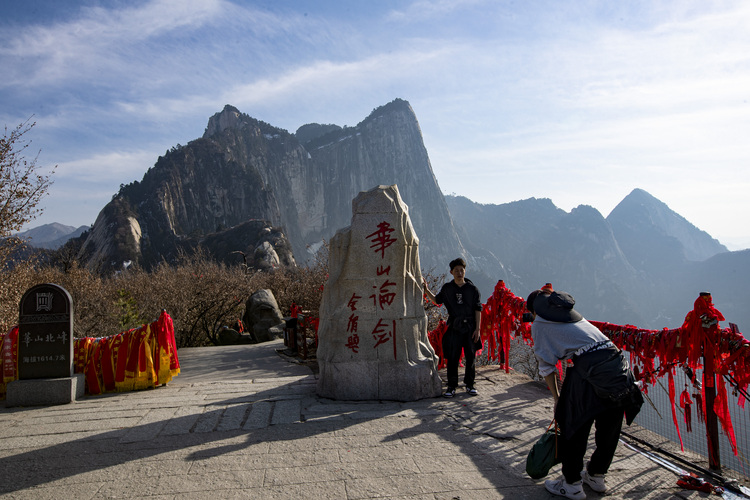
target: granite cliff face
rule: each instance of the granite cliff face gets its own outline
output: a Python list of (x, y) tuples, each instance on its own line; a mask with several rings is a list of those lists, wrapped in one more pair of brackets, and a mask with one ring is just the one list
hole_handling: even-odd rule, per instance
[[(207, 246), (222, 233), (250, 221), (261, 221), (282, 232), (292, 251), (280, 261), (304, 261), (340, 228), (349, 224), (352, 200), (359, 193), (381, 184), (398, 185), (421, 240), (421, 256), (427, 266), (441, 266), (464, 251), (452, 226), (445, 201), (434, 177), (415, 115), (406, 101), (397, 100), (373, 111), (371, 115), (355, 127), (308, 125), (302, 131), (307, 143), (301, 144), (295, 135), (252, 118), (229, 106), (210, 118), (203, 137), (174, 148), (158, 159), (141, 181), (125, 186), (101, 212), (80, 253), (90, 265), (104, 270), (119, 268), (123, 262), (133, 261), (147, 268), (164, 259), (169, 262), (175, 259), (179, 250), (200, 244)], [(238, 251), (261, 244), (249, 233)], [(224, 261), (226, 255), (215, 255)]]
[(308, 141), (305, 145), (315, 163), (323, 172), (324, 181), (328, 187), (325, 192), (326, 236), (333, 233), (329, 230), (347, 226), (350, 221), (352, 202), (356, 195), (379, 185), (397, 185), (402, 198), (408, 206), (411, 219), (420, 241), (420, 254), (423, 268), (434, 266), (441, 272), (447, 269), (447, 263), (464, 251), (452, 222), (447, 205), (434, 176), (416, 117), (406, 101), (396, 100), (373, 111), (371, 115), (355, 127), (337, 130)]

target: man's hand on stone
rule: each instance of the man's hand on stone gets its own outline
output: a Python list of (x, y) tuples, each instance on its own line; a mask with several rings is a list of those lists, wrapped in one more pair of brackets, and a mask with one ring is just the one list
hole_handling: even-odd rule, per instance
[(423, 294), (429, 301), (434, 303), (435, 297), (435, 296), (431, 291), (426, 281), (427, 280), (423, 278), (424, 290)]

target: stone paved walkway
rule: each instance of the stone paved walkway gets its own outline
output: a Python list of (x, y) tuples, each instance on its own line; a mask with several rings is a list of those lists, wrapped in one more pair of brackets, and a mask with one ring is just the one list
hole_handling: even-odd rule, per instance
[[(229, 498), (287, 499), (314, 498), (347, 499), (553, 499), (543, 488), (543, 480), (534, 481), (524, 473), (525, 455), (551, 419), (552, 401), (545, 389), (522, 375), (506, 374), (492, 366), (478, 370), (478, 398), (460, 394), (452, 400), (440, 398), (411, 402), (343, 402), (317, 398), (312, 369), (292, 363), (275, 352), (284, 347), (279, 341), (255, 346), (180, 350), (182, 373), (167, 386), (152, 390), (87, 397), (70, 405), (28, 408), (0, 408), (0, 498), (57, 499), (150, 498), (154, 499)], [(708, 498), (705, 494), (677, 489), (675, 475), (621, 444), (608, 477), (610, 499)], [(603, 497), (586, 488), (588, 498)], [(558, 477), (560, 465), (551, 474)]]

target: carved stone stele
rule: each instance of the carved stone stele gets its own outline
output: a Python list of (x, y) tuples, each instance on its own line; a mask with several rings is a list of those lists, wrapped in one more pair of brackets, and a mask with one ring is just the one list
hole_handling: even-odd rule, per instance
[(401, 199), (397, 186), (380, 186), (359, 194), (353, 201), (351, 225), (338, 231), (329, 243), (329, 277), (325, 287), (321, 305), (317, 357), (320, 371), (317, 392), (321, 396), (339, 400), (387, 400), (410, 401), (441, 395), (441, 382), (437, 369), (438, 359), (427, 338), (427, 319), (423, 304), (422, 279), (418, 249), (419, 241), (413, 229), (406, 206)]

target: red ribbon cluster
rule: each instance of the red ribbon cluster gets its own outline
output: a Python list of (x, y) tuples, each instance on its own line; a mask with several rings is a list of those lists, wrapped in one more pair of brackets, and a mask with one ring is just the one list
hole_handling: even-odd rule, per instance
[[(734, 451), (737, 456), (736, 440), (728, 408), (728, 396), (724, 377), (730, 377), (734, 385), (743, 392), (750, 382), (750, 345), (741, 333), (728, 328), (720, 329), (718, 322), (726, 319), (714, 306), (710, 295), (705, 294), (696, 299), (693, 310), (689, 312), (680, 328), (657, 331), (640, 329), (630, 325), (623, 326), (591, 321), (619, 347), (629, 352), (636, 376), (646, 384), (653, 385), (657, 379), (667, 374), (673, 419), (682, 445), (682, 441), (676, 415), (675, 402), (674, 373), (677, 367), (687, 368), (695, 383), (695, 370), (703, 368), (718, 375), (716, 381), (708, 379), (701, 387), (702, 391), (699, 411), (705, 416), (705, 389), (715, 384), (717, 394), (713, 409)], [(741, 393), (737, 403), (744, 408), (745, 398)], [(657, 359), (659, 368), (655, 368)]]
[(722, 487), (714, 486), (693, 473), (689, 473), (687, 474), (682, 474), (678, 480), (677, 485), (686, 489), (700, 491), (706, 493), (714, 493), (718, 495), (722, 495), (724, 491)]
[(6, 400), (6, 384), (16, 379), (17, 369), (18, 347), (18, 336), (19, 330), (18, 326), (13, 326), (10, 331), (5, 334), (0, 333), (0, 361), (2, 364), (2, 370), (0, 373), (0, 400)]
[[(745, 400), (744, 393), (750, 381), (750, 345), (740, 332), (729, 328), (721, 329), (718, 323), (726, 318), (714, 307), (710, 294), (703, 294), (694, 302), (694, 309), (688, 313), (682, 326), (676, 329), (648, 330), (629, 325), (617, 325), (605, 322), (590, 321), (619, 347), (629, 352), (632, 367), (637, 379), (642, 381), (644, 392), (660, 378), (667, 374), (673, 419), (682, 445), (682, 440), (676, 416), (674, 374), (677, 367), (685, 369), (695, 383), (696, 370), (703, 368), (716, 374), (716, 397), (713, 410), (730, 442), (735, 456), (737, 452), (736, 440), (728, 408), (728, 399), (725, 378), (729, 379), (740, 392), (738, 404), (744, 408)], [(509, 348), (511, 336), (522, 339), (528, 346), (533, 346), (529, 324), (521, 321), (527, 306), (525, 300), (513, 294), (505, 285), (503, 281), (499, 281), (492, 295), (483, 307), (481, 330), (483, 342), (487, 342), (489, 359), (498, 362), (508, 373), (509, 369)], [(436, 329), (428, 333), (429, 341), (440, 358), (440, 369), (444, 366), (441, 345), (442, 336), (447, 328), (442, 320)], [(701, 385), (702, 392), (696, 399), (698, 414), (701, 421), (706, 413), (705, 388), (715, 382), (708, 380)]]
[(84, 373), (86, 378), (86, 391), (90, 394), (98, 394), (115, 391), (119, 392), (149, 388), (168, 383), (180, 371), (172, 319), (166, 312), (162, 312), (158, 320), (150, 324), (111, 336), (95, 338), (90, 337), (76, 338), (74, 346), (74, 372)]
[[(86, 384), (86, 394), (97, 394), (116, 391), (120, 392), (154, 387), (167, 383), (180, 372), (172, 318), (163, 311), (158, 320), (150, 324), (111, 336), (95, 338), (91, 337), (74, 338), (74, 373), (84, 373)], [(0, 379), (0, 399), (5, 399), (6, 384), (17, 379), (18, 327), (14, 327), (7, 335), (0, 334), (0, 345), (2, 353), (3, 369)]]
[(438, 369), (444, 369), (447, 365), (447, 361), (443, 354), (442, 343), (442, 339), (447, 329), (447, 324), (444, 320), (440, 320), (437, 327), (431, 331), (428, 332), (428, 339), (435, 352), (439, 358)]
[[(486, 345), (488, 360), (497, 362), (509, 373), (509, 352), (511, 336), (523, 338), (526, 343), (533, 345), (530, 330), (530, 323), (523, 323), (522, 318), (526, 311), (525, 300), (514, 295), (501, 279), (497, 284), (491, 296), (483, 306), (481, 317), (481, 326), (480, 330), (483, 346)], [(440, 359), (438, 369), (443, 369), (446, 365), (442, 349), (442, 339), (447, 329), (446, 321), (441, 320), (436, 328), (428, 333), (428, 340)]]
[(499, 363), (505, 369), (506, 373), (509, 372), (509, 352), (511, 335), (522, 338), (528, 345), (533, 346), (533, 341), (531, 337), (530, 324), (522, 321), (523, 315), (526, 311), (526, 301), (512, 293), (502, 280), (497, 283), (492, 294), (484, 305), (481, 318), (481, 331), (483, 342), (487, 340), (488, 358)]

